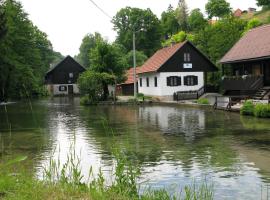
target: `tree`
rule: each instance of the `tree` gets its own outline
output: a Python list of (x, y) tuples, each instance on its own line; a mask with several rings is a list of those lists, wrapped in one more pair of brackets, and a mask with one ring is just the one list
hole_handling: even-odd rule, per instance
[(97, 41), (102, 39), (101, 35), (99, 33), (95, 32), (94, 34), (89, 34), (84, 37), (82, 41), (82, 43), (79, 50), (80, 50), (79, 54), (75, 57), (79, 63), (83, 66), (87, 68), (90, 67), (90, 50), (94, 48), (95, 48)]
[(7, 31), (6, 22), (6, 18), (4, 10), (3, 2), (4, 1), (0, 0), (0, 40), (4, 37)]
[(172, 35), (172, 37), (167, 40), (161, 45), (165, 46), (163, 47), (168, 46), (172, 44), (183, 42), (186, 40), (193, 41), (194, 36), (191, 34), (187, 34), (186, 32), (182, 31), (179, 32), (179, 33)]
[(270, 6), (270, 0), (257, 0), (257, 5), (260, 6)]
[(114, 25), (114, 28), (117, 32), (117, 40), (116, 38), (117, 43), (121, 44), (128, 50), (126, 51), (131, 51), (133, 46), (133, 32), (136, 32), (136, 49), (139, 51), (143, 51), (145, 55), (150, 56), (158, 49), (160, 48), (161, 44), (161, 39), (162, 31), (161, 27), (160, 22), (156, 15), (149, 9), (144, 10), (137, 8), (126, 7), (120, 10), (114, 17), (112, 21)]
[(178, 32), (179, 28), (179, 26), (178, 22), (176, 18), (176, 13), (172, 6), (170, 4), (168, 8), (168, 9), (162, 13), (161, 18), (161, 23), (163, 34), (166, 40), (167, 38)]
[[(144, 64), (144, 62), (149, 58), (141, 51), (136, 51), (136, 62), (137, 66), (140, 66)], [(127, 53), (125, 57), (128, 69), (129, 68), (132, 66), (133, 66), (133, 51), (131, 51)]]
[(207, 25), (207, 21), (204, 17), (204, 16), (200, 10), (201, 9), (195, 9), (193, 10), (192, 10), (188, 18), (188, 22), (190, 30), (193, 31), (197, 32), (198, 31), (202, 29)]
[(251, 19), (247, 24), (246, 29), (245, 27), (245, 32), (246, 32), (252, 29), (262, 25), (263, 24), (259, 19), (255, 18)]
[(221, 18), (225, 16), (230, 14), (231, 12), (230, 3), (229, 3), (225, 0), (209, 0), (205, 7), (207, 13), (210, 20), (213, 17), (217, 17)]
[(188, 24), (187, 20), (188, 16), (188, 8), (185, 0), (179, 0), (178, 6), (176, 10), (176, 17), (181, 30), (186, 31), (188, 30)]
[(44, 92), (43, 81), (44, 74), (47, 70), (54, 57), (54, 53), (52, 49), (52, 46), (45, 33), (41, 31), (28, 19), (28, 15), (24, 12), (20, 3), (13, 0), (6, 0), (2, 5), (5, 12), (7, 32), (0, 44), (0, 87), (0, 101), (6, 100), (10, 97), (15, 98), (29, 97), (40, 94)]
[[(101, 40), (99, 41), (98, 41), (95, 48), (90, 51), (90, 59), (91, 67), (90, 69), (95, 72), (101, 73), (105, 73), (110, 74), (116, 77), (115, 81), (121, 83), (124, 79), (125, 70), (127, 66), (127, 65), (126, 61), (124, 57), (125, 53), (125, 49), (121, 45), (117, 44), (109, 44), (107, 41)], [(108, 89), (108, 84), (106, 81), (102, 81), (104, 93), (103, 91), (104, 98), (102, 99), (106, 100), (109, 94)]]

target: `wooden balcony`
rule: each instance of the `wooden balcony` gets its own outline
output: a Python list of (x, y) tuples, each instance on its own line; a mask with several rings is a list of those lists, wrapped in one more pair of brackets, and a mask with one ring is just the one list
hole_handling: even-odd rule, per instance
[(229, 92), (235, 92), (235, 94), (244, 95), (246, 94), (247, 95), (255, 93), (255, 92), (263, 87), (264, 83), (264, 79), (263, 75), (256, 76), (254, 75), (245, 75), (243, 76), (229, 76), (223, 77), (222, 83), (222, 87), (225, 93), (225, 94)]

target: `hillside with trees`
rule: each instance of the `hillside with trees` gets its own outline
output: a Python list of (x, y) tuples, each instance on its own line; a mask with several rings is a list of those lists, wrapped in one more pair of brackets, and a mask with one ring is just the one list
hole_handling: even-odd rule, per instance
[(25, 13), (20, 3), (13, 0), (7, 0), (4, 2), (0, 2), (0, 70), (0, 102), (12, 98), (22, 98), (42, 95), (45, 93), (44, 86), (44, 77), (45, 73), (53, 62), (56, 62), (62, 57), (60, 53), (54, 52), (51, 43), (48, 39), (46, 34), (37, 28), (29, 19), (27, 13)]

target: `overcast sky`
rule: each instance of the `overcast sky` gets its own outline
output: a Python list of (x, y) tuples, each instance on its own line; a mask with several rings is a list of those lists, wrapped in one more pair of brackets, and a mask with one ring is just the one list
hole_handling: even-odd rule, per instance
[[(73, 56), (78, 54), (80, 45), (83, 37), (88, 33), (100, 32), (102, 35), (110, 41), (114, 41), (116, 34), (112, 29), (111, 20), (97, 9), (89, 0), (20, 0), (22, 3), (25, 10), (34, 24), (38, 26), (40, 29), (48, 34), (49, 39), (52, 43), (55, 50), (60, 52), (64, 55), (69, 55)], [(97, 4), (105, 10), (110, 16), (114, 16), (117, 12), (120, 9), (127, 6), (143, 8), (150, 8), (159, 18), (163, 11), (167, 9), (168, 5), (171, 4), (176, 7), (178, 0), (94, 0)], [(242, 9), (246, 9), (249, 7), (256, 7), (256, 0), (227, 0), (230, 2), (233, 9), (239, 8)], [(207, 0), (186, 0), (190, 11), (195, 8), (200, 8), (203, 12)]]

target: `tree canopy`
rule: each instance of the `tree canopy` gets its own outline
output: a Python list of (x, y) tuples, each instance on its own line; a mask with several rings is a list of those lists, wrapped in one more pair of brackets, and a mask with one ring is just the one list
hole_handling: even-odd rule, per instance
[(83, 66), (87, 68), (90, 67), (90, 50), (94, 48), (95, 48), (96, 45), (98, 41), (102, 39), (102, 37), (99, 33), (95, 32), (94, 34), (87, 34), (83, 39), (81, 45), (79, 49), (79, 54), (75, 57), (78, 62)]
[(229, 15), (231, 12), (230, 3), (229, 3), (225, 0), (209, 0), (205, 7), (207, 13), (210, 19), (213, 17), (218, 17), (220, 18)]
[(186, 31), (188, 30), (188, 21), (187, 23), (188, 15), (188, 8), (185, 0), (179, 0), (178, 6), (176, 10), (176, 17), (181, 30)]
[(0, 44), (0, 87), (0, 96), (1, 100), (5, 100), (9, 97), (18, 98), (28, 96), (37, 95), (43, 92), (43, 78), (50, 65), (56, 57), (56, 55), (52, 48), (52, 45), (48, 39), (46, 34), (38, 29), (28, 18), (28, 15), (24, 12), (20, 3), (13, 0), (6, 0), (2, 6), (5, 12), (6, 22), (6, 27), (7, 31), (3, 39)]
[(167, 38), (178, 32), (179, 28), (180, 28), (178, 22), (176, 18), (176, 13), (174, 9), (170, 4), (168, 8), (168, 9), (162, 13), (161, 18), (161, 25), (163, 34), (166, 40)]
[(198, 31), (204, 29), (204, 28), (207, 24), (207, 20), (205, 19), (203, 14), (200, 9), (195, 9), (193, 10), (192, 10), (188, 18), (188, 24), (191, 31)]
[(112, 21), (114, 25), (114, 28), (117, 32), (117, 37), (116, 42), (124, 46), (128, 51), (132, 50), (133, 44), (133, 32), (137, 33), (136, 34), (136, 49), (139, 51), (143, 51), (145, 55), (149, 56), (153, 54), (161, 45), (161, 39), (162, 31), (160, 22), (156, 15), (149, 9), (144, 10), (137, 8), (126, 7), (120, 10), (114, 17)]
[(257, 5), (260, 6), (270, 6), (270, 0), (257, 0)]

